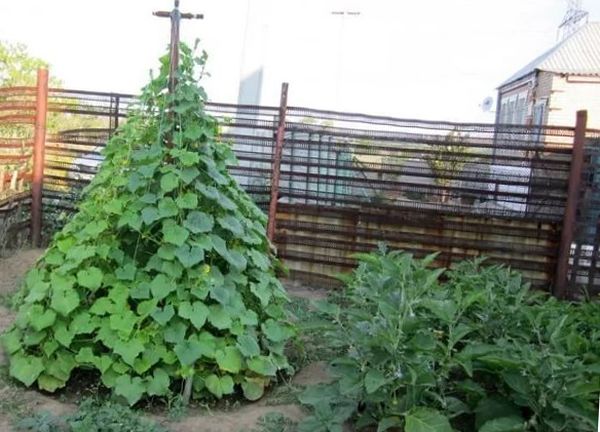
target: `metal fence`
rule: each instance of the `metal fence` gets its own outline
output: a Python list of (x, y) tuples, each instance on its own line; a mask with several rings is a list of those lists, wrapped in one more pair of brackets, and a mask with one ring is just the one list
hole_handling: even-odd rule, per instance
[[(220, 120), (222, 139), (232, 144), (240, 163), (230, 171), (263, 209), (275, 205), (274, 240), (280, 256), (295, 274), (329, 281), (334, 273), (352, 268), (355, 264), (352, 253), (373, 250), (380, 241), (421, 256), (438, 251), (437, 264), (445, 267), (460, 259), (484, 255), (492, 262), (506, 263), (521, 271), (536, 286), (547, 289), (555, 282), (560, 253), (567, 206), (574, 204), (567, 197), (576, 128), (431, 122), (291, 107), (265, 107), (207, 103), (206, 110)], [(119, 123), (123, 121), (137, 100), (132, 95), (49, 89), (49, 132), (45, 147), (43, 203), (44, 224), (47, 236), (60, 227), (62, 219), (74, 210), (79, 192), (93, 177), (102, 159), (101, 151)], [(581, 187), (568, 264), (569, 293), (598, 291), (600, 280), (598, 272), (600, 196), (598, 132), (588, 130)], [(282, 116), (285, 120), (280, 160), (277, 156), (275, 135)], [(280, 178), (273, 189), (272, 178)], [(27, 196), (19, 201), (26, 206)]]

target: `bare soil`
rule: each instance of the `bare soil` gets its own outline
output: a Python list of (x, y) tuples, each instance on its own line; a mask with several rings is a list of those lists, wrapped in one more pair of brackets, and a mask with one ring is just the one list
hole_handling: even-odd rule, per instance
[[(182, 419), (177, 421), (169, 419), (167, 415), (148, 415), (173, 432), (237, 432), (250, 431), (255, 428), (259, 418), (271, 412), (278, 412), (294, 421), (301, 420), (305, 414), (301, 407), (295, 403), (284, 383), (280, 388), (275, 389), (261, 400), (235, 408), (212, 410), (200, 408), (189, 408)], [(47, 411), (56, 415), (60, 415), (74, 411), (76, 407), (73, 402), (65, 402), (63, 397), (52, 397), (34, 390), (29, 390), (8, 378), (7, 358), (0, 347), (0, 432), (15, 430), (11, 425), (15, 416), (31, 415), (37, 412)], [(32, 267), (44, 251), (39, 249), (13, 251), (0, 259), (0, 297), (5, 299), (18, 289), (28, 269)], [(287, 386), (296, 388), (329, 380), (323, 362), (316, 362), (301, 370)], [(326, 297), (326, 290), (309, 287), (298, 282), (286, 280), (284, 284), (290, 295), (312, 299), (321, 299)], [(14, 312), (4, 303), (0, 308), (0, 333), (9, 327), (14, 317)]]

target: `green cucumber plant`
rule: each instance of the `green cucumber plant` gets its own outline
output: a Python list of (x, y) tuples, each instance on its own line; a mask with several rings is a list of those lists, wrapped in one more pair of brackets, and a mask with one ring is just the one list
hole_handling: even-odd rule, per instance
[(299, 426), (299, 431), (341, 431), (343, 422), (353, 418), (358, 428), (376, 427), (377, 431), (398, 430), (409, 432), (461, 430), (466, 432), (555, 431), (597, 431), (597, 406), (600, 389), (600, 303), (571, 304), (531, 291), (518, 274), (499, 266), (483, 267), (480, 260), (463, 262), (440, 278), (443, 271), (427, 268), (436, 255), (418, 261), (407, 253), (382, 251), (358, 255), (360, 263), (353, 275), (346, 279), (347, 287), (337, 302), (317, 302), (316, 306), (331, 323), (323, 328), (329, 347), (337, 347), (343, 354), (330, 361), (331, 371), (336, 378), (332, 383), (309, 388), (298, 397), (302, 403), (313, 407), (313, 414)]
[(144, 396), (167, 396), (185, 380), (184, 398), (220, 398), (239, 389), (248, 400), (257, 400), (276, 373), (289, 367), (283, 348), (295, 331), (283, 308), (288, 296), (274, 274), (277, 263), (265, 234), (266, 217), (226, 170), (235, 160), (231, 147), (220, 141), (217, 120), (204, 112), (206, 94), (196, 81), (194, 69), (205, 64), (206, 56), (196, 57), (190, 48), (182, 44), (176, 90), (167, 92), (169, 65), (168, 55), (161, 59), (160, 73), (143, 90), (139, 107), (116, 132), (104, 151), (105, 159), (97, 175), (85, 191), (77, 213), (54, 238), (41, 260), (27, 275), (15, 324), (2, 339), (10, 355), (10, 374), (24, 384), (52, 392), (66, 385), (74, 369), (89, 369), (99, 374), (102, 383), (133, 405)]

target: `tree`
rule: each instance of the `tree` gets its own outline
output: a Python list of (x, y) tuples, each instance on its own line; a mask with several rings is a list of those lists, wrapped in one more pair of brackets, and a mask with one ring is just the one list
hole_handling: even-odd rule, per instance
[[(29, 54), (25, 45), (19, 43), (13, 44), (0, 41), (0, 87), (25, 86), (35, 86), (37, 78), (37, 70), (42, 67), (48, 68), (48, 63), (40, 58), (33, 57)], [(54, 87), (59, 87), (62, 85), (61, 81), (51, 76), (49, 84)]]
[(440, 202), (447, 202), (449, 195), (449, 188), (453, 182), (453, 177), (461, 173), (465, 165), (469, 162), (470, 158), (468, 154), (472, 150), (463, 143), (469, 136), (460, 133), (456, 128), (446, 135), (443, 144), (433, 145), (430, 152), (425, 157), (428, 165), (435, 176), (434, 181), (441, 189)]

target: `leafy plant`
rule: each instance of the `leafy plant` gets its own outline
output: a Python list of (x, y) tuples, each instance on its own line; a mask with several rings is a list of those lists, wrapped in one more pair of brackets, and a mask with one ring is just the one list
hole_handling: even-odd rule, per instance
[(15, 424), (16, 430), (22, 431), (43, 432), (60, 432), (64, 430), (63, 426), (59, 418), (58, 418), (51, 413), (44, 410), (43, 412), (37, 413), (29, 417), (26, 417), (20, 420)]
[(295, 331), (285, 315), (286, 292), (273, 273), (276, 263), (265, 235), (266, 218), (228, 172), (226, 166), (234, 162), (233, 150), (219, 140), (217, 121), (204, 112), (205, 93), (194, 78), (194, 66), (204, 64), (205, 56), (198, 58), (183, 44), (177, 86), (173, 94), (167, 92), (169, 57), (162, 57), (160, 74), (143, 89), (139, 109), (124, 123), (108, 144), (100, 170), (84, 194), (78, 213), (55, 237), (38, 265), (28, 273), (15, 323), (3, 339), (10, 356), (10, 374), (24, 384), (52, 392), (64, 386), (75, 368), (97, 371), (103, 384), (132, 405), (145, 396), (167, 397), (184, 380), (183, 398), (219, 398), (240, 391), (248, 400), (258, 400), (277, 372), (289, 367), (283, 348)]
[(251, 432), (295, 432), (297, 424), (286, 416), (279, 412), (270, 412), (259, 418), (257, 425)]
[(347, 419), (354, 418), (358, 429), (375, 425), (378, 431), (393, 429), (409, 432), (434, 431), (595, 431), (597, 395), (600, 390), (600, 304), (565, 304), (531, 291), (518, 274), (499, 266), (483, 267), (480, 260), (464, 262), (446, 273), (444, 282), (439, 282), (443, 270), (431, 270), (427, 268), (435, 255), (417, 261), (408, 254), (381, 250), (377, 253), (359, 255), (360, 265), (350, 279), (341, 301), (315, 303), (330, 319), (331, 325), (326, 334), (330, 345), (342, 348), (345, 354), (331, 361), (331, 370), (338, 378), (331, 384), (309, 388), (298, 397), (303, 404), (313, 407), (313, 414), (301, 425), (300, 430), (338, 431)]

